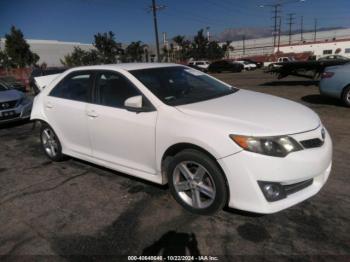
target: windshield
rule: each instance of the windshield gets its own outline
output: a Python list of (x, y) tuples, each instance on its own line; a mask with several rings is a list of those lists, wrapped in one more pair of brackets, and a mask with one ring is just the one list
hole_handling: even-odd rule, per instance
[(129, 71), (141, 82), (156, 96), (164, 103), (173, 106), (193, 103), (231, 94), (239, 90), (223, 83), (197, 70), (179, 66), (169, 67), (147, 69), (135, 70)]

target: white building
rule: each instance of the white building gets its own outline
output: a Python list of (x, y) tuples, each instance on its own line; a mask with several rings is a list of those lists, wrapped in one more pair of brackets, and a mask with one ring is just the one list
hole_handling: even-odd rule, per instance
[[(53, 40), (43, 40), (25, 39), (30, 46), (31, 51), (37, 53), (40, 57), (38, 64), (46, 63), (50, 67), (55, 67), (62, 66), (60, 59), (63, 59), (65, 55), (69, 54), (73, 51), (75, 46), (79, 47), (86, 51), (90, 50), (94, 48), (92, 44), (87, 44), (76, 42), (65, 42)], [(5, 39), (0, 39), (0, 49), (4, 48)]]
[[(291, 38), (291, 44), (289, 45), (289, 35), (281, 35), (279, 51), (286, 53), (295, 52), (293, 53), (313, 52), (317, 57), (330, 54), (338, 54), (348, 56), (350, 57), (350, 29), (340, 29), (338, 30), (333, 30), (317, 32), (316, 41), (315, 40), (315, 34), (311, 32), (304, 33), (301, 38), (301, 34), (294, 34)], [(258, 55), (271, 54), (278, 51), (278, 47), (273, 48), (273, 37), (264, 37), (266, 38), (251, 39), (243, 41), (234, 41), (230, 44), (232, 49), (229, 53), (229, 58), (237, 58), (245, 56), (253, 56)], [(278, 36), (276, 39), (276, 46), (278, 42)]]

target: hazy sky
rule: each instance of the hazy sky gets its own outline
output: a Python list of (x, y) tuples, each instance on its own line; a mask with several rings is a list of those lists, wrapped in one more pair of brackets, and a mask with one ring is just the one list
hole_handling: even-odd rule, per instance
[[(95, 33), (112, 30), (116, 35), (117, 41), (126, 42), (140, 40), (149, 43), (153, 42), (154, 36), (152, 15), (148, 10), (151, 0), (29, 0), (0, 0), (0, 38), (9, 30), (10, 26), (14, 25), (22, 30), (26, 38), (41, 39), (50, 39), (91, 43)], [(225, 28), (238, 27), (268, 27), (272, 26), (271, 13), (271, 7), (259, 8), (259, 4), (267, 4), (276, 3), (276, 0), (164, 0), (157, 0), (157, 4), (166, 6), (165, 10), (159, 11), (159, 33), (167, 32), (170, 37), (178, 34), (193, 35), (198, 29), (210, 26), (210, 31), (214, 33), (221, 33)], [(307, 0), (303, 3), (289, 3), (294, 0), (285, 0), (286, 4), (282, 6), (283, 25), (286, 29), (286, 13), (296, 13), (295, 29), (299, 27), (300, 18), (303, 14), (305, 27), (312, 28), (316, 17), (320, 27), (341, 26), (350, 27), (350, 0)]]

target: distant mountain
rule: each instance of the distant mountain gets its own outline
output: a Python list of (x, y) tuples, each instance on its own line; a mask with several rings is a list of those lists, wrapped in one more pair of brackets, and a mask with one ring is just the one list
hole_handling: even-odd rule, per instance
[[(224, 41), (229, 41), (242, 40), (243, 36), (245, 36), (245, 39), (250, 39), (266, 37), (272, 36), (272, 32), (270, 28), (248, 27), (244, 27), (246, 28), (231, 28), (227, 29), (220, 33), (213, 35), (213, 37), (212, 38), (216, 40), (221, 42)], [(323, 27), (316, 29), (320, 32), (321, 31), (335, 30), (339, 29), (343, 29), (346, 27)], [(292, 31), (292, 34), (297, 34), (301, 31), (299, 29)], [(313, 32), (313, 30), (311, 29), (304, 29), (304, 33), (309, 32)], [(284, 31), (280, 33), (283, 34), (288, 34), (288, 31)]]

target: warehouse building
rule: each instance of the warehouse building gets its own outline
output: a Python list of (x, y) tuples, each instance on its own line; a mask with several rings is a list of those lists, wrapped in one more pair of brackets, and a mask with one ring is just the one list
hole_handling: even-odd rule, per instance
[(313, 52), (315, 56), (319, 57), (323, 55), (338, 54), (350, 57), (350, 29), (340, 29), (336, 30), (330, 30), (317, 32), (316, 37), (314, 32), (309, 32), (301, 34), (295, 34), (291, 36), (291, 42), (289, 45), (289, 35), (280, 35), (280, 43), (278, 48), (278, 37), (276, 37), (276, 47), (273, 46), (273, 37), (269, 37), (237, 41), (230, 42), (231, 49), (229, 52), (229, 58), (235, 58), (260, 55), (271, 54), (278, 51), (285, 53), (294, 53)]
[[(67, 42), (52, 40), (40, 40), (28, 39), (26, 41), (30, 46), (30, 50), (36, 53), (40, 56), (39, 64), (46, 63), (48, 67), (58, 67), (63, 65), (60, 61), (65, 55), (69, 54), (73, 51), (75, 46), (80, 48), (86, 51), (90, 50), (94, 48), (92, 44), (87, 44), (76, 42)], [(0, 48), (3, 49), (4, 47), (5, 39), (0, 39)]]

